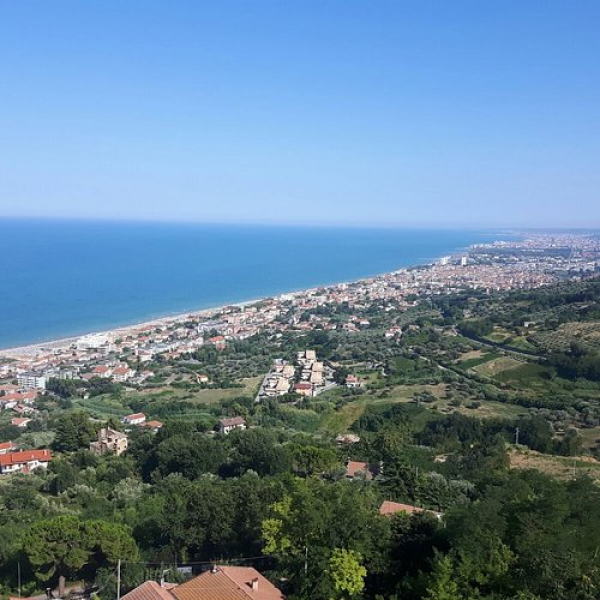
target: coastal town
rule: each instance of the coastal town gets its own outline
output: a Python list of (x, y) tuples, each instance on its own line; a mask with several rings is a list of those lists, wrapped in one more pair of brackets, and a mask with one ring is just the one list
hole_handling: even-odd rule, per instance
[[(567, 279), (579, 280), (600, 271), (600, 241), (596, 236), (579, 234), (535, 234), (518, 241), (501, 241), (473, 246), (459, 255), (442, 257), (437, 263), (403, 269), (358, 281), (285, 294), (250, 304), (235, 305), (157, 320), (140, 325), (59, 341), (0, 351), (0, 407), (12, 410), (19, 418), (31, 413), (36, 395), (44, 390), (49, 378), (90, 380), (96, 378), (137, 386), (152, 378), (153, 372), (144, 367), (158, 356), (173, 360), (206, 345), (221, 351), (233, 340), (245, 340), (262, 331), (276, 335), (286, 331), (337, 330), (353, 332), (370, 327), (368, 318), (350, 315), (345, 324), (335, 323), (328, 316), (319, 314), (320, 307), (342, 305), (357, 312), (374, 302), (384, 305), (386, 310), (402, 311), (414, 306), (418, 298), (431, 297), (470, 289), (488, 292), (535, 288)], [(262, 394), (282, 393), (289, 377), (278, 378), (273, 375), (269, 380), (271, 385), (278, 379), (279, 389), (264, 388)], [(384, 333), (388, 337), (401, 336), (401, 328), (392, 326)], [(198, 374), (198, 383), (208, 383), (208, 377)], [(287, 374), (292, 365), (280, 365)]]
[[(36, 401), (45, 393), (50, 380), (123, 386), (127, 389), (142, 390), (156, 375), (148, 365), (185, 358), (202, 348), (211, 348), (219, 352), (235, 341), (245, 340), (260, 333), (277, 337), (287, 332), (340, 331), (350, 334), (370, 329), (371, 324), (363, 309), (375, 304), (399, 317), (387, 326), (383, 334), (387, 340), (399, 339), (403, 334), (401, 314), (424, 299), (471, 289), (488, 292), (535, 288), (566, 280), (579, 280), (600, 271), (600, 241), (592, 236), (569, 234), (559, 235), (537, 234), (520, 240), (477, 245), (458, 255), (444, 257), (432, 264), (409, 268), (358, 281), (287, 294), (246, 305), (227, 306), (220, 308), (66, 340), (0, 352), (0, 420), (25, 432), (37, 415)], [(290, 362), (278, 357), (264, 377), (255, 398), (256, 402), (288, 395), (310, 398), (336, 386), (334, 367), (318, 359), (314, 350), (306, 349)], [(4, 451), (0, 473), (24, 471), (49, 464), (50, 453), (42, 449), (19, 453), (16, 449)], [(141, 413), (123, 416), (124, 426), (157, 431), (163, 424)], [(103, 429), (103, 435), (93, 444), (96, 452), (119, 446), (117, 432)], [(323, 308), (330, 306), (344, 306), (348, 314), (342, 323)], [(195, 372), (191, 381), (204, 388), (214, 385), (206, 373)], [(349, 372), (342, 384), (351, 389), (360, 387), (361, 382), (355, 374)], [(89, 391), (83, 386), (83, 397), (89, 397)]]
[[(149, 590), (174, 599), (191, 587), (203, 595), (217, 578), (226, 586), (232, 568), (252, 597), (272, 584), (260, 572), (270, 572), (270, 562), (233, 567), (210, 560), (217, 552), (235, 562), (235, 524), (217, 548), (196, 531), (197, 542), (178, 541), (166, 521), (154, 541), (146, 541), (146, 509), (136, 513), (136, 503), (164, 495), (175, 506), (189, 484), (203, 490), (182, 513), (183, 531), (195, 531), (187, 516), (209, 503), (201, 531), (207, 530), (224, 503), (240, 502), (239, 512), (246, 510), (247, 485), (269, 486), (273, 476), (298, 489), (300, 508), (305, 503), (303, 484), (351, 495), (353, 508), (364, 501), (369, 529), (389, 526), (397, 517), (443, 529), (454, 508), (472, 502), (471, 481), (464, 480), (463, 455), (481, 451), (477, 437), (458, 444), (445, 438), (443, 427), (477, 436), (487, 428), (502, 440), (488, 444), (504, 468), (517, 468), (529, 451), (543, 451), (547, 463), (573, 456), (579, 472), (594, 476), (600, 454), (600, 414), (593, 386), (600, 375), (593, 367), (598, 330), (595, 285), (600, 268), (600, 241), (591, 235), (531, 235), (522, 240), (478, 245), (430, 263), (356, 281), (285, 294), (255, 302), (154, 320), (148, 323), (0, 352), (0, 484), (7, 487), (31, 484), (50, 511), (97, 511), (140, 523), (134, 532), (147, 561), (173, 560), (173, 566), (123, 585), (132, 600), (144, 598)], [(281, 559), (270, 532), (277, 531), (291, 506), (286, 494), (256, 516), (246, 555), (262, 553)], [(577, 352), (556, 358), (552, 344), (566, 319), (581, 320), (559, 333)], [(505, 311), (503, 302), (520, 293), (519, 307), (531, 304), (531, 310)], [(540, 385), (556, 391), (550, 404), (538, 396)], [(587, 360), (584, 371), (573, 373), (572, 360)], [(171, 559), (176, 544), (188, 544), (189, 550)], [(214, 496), (221, 486), (233, 486), (225, 496)], [(564, 295), (546, 302), (544, 292)], [(93, 508), (102, 496), (110, 505)], [(569, 305), (565, 316), (553, 307)], [(90, 590), (78, 589), (76, 593), (89, 598)], [(294, 524), (308, 517), (292, 515)]]

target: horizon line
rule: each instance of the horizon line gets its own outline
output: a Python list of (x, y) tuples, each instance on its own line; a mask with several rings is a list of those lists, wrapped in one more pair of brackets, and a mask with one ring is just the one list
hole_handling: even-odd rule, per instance
[(83, 222), (92, 223), (137, 224), (145, 225), (160, 224), (253, 227), (275, 227), (333, 229), (386, 229), (461, 230), (477, 230), (482, 229), (490, 232), (494, 231), (503, 230), (507, 233), (514, 231), (524, 232), (529, 231), (563, 231), (596, 232), (600, 231), (600, 226), (566, 226), (551, 225), (529, 226), (514, 224), (497, 224), (493, 225), (488, 223), (474, 224), (441, 223), (427, 224), (419, 222), (404, 223), (348, 222), (280, 221), (241, 221), (219, 220), (202, 220), (195, 218), (152, 218), (130, 217), (97, 217), (70, 215), (0, 215), (0, 220), (27, 221)]

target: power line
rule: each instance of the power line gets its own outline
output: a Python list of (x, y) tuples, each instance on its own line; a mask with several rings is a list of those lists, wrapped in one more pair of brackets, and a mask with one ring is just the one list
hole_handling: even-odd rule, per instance
[[(221, 559), (223, 563), (245, 562), (253, 560), (272, 558), (270, 555), (261, 555), (259, 556), (244, 557)], [(136, 565), (157, 566), (166, 565), (165, 561), (160, 562), (144, 561), (133, 561), (123, 560), (120, 565)], [(208, 559), (203, 561), (182, 562), (182, 563), (174, 562), (173, 566), (211, 565), (215, 564), (215, 560)]]

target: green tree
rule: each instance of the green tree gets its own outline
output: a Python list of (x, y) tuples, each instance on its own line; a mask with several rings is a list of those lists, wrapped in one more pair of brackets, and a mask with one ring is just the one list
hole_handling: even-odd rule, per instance
[(50, 378), (46, 386), (46, 389), (51, 392), (64, 399), (72, 397), (76, 395), (81, 384), (74, 380), (53, 378)]
[(336, 548), (329, 560), (329, 569), (334, 588), (341, 598), (355, 596), (361, 593), (364, 588), (364, 579), (367, 574), (367, 570), (362, 564), (362, 557), (360, 553), (342, 548)]
[(96, 435), (95, 430), (87, 414), (81, 410), (60, 416), (55, 427), (55, 439), (53, 445), (54, 449), (58, 451), (65, 452), (75, 451), (82, 448), (87, 448)]
[(438, 554), (435, 559), (433, 570), (430, 576), (424, 600), (462, 600), (463, 597), (459, 594), (458, 586), (453, 577), (453, 562), (451, 556)]
[(45, 581), (58, 582), (59, 596), (64, 597), (66, 578), (77, 578), (81, 577), (92, 578), (99, 567), (114, 566), (119, 559), (134, 560), (137, 556), (137, 547), (134, 540), (123, 526), (100, 521), (83, 521), (73, 516), (61, 516), (36, 523), (24, 535), (22, 546), (38, 579)]
[(290, 462), (288, 454), (282, 445), (277, 443), (277, 439), (273, 432), (256, 428), (230, 434), (234, 449), (232, 455), (231, 466), (235, 474), (241, 474), (248, 470), (253, 470), (262, 476), (271, 475), (288, 471), (290, 467)]

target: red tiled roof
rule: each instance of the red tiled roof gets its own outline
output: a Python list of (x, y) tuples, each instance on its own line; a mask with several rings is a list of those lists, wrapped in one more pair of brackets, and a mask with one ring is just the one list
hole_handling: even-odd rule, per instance
[(241, 417), (237, 416), (239, 417), (225, 418), (220, 420), (220, 424), (224, 427), (228, 427), (240, 425), (245, 425), (246, 423), (245, 419)]
[(147, 581), (142, 584), (122, 597), (122, 600), (173, 600), (173, 597), (167, 588), (161, 586), (154, 581)]
[(368, 468), (368, 464), (364, 462), (352, 461), (348, 461), (346, 468), (346, 477), (354, 477), (360, 472), (364, 472), (368, 478), (372, 476)]
[(125, 417), (125, 420), (129, 421), (134, 420), (145, 418), (143, 419), (147, 418), (146, 417), (144, 413), (134, 413), (136, 414), (132, 414)]
[(50, 450), (31, 450), (29, 451), (21, 451), (11, 452), (0, 456), (0, 467), (22, 464), (34, 461), (47, 462), (51, 460), (51, 454)]
[[(250, 598), (257, 600), (285, 600), (284, 595), (255, 569), (248, 567), (219, 566), (215, 572), (209, 571), (183, 584), (172, 590), (172, 595), (179, 600), (246, 600)], [(254, 580), (256, 589), (251, 588)]]
[(8, 441), (10, 442), (0, 443), (0, 452), (13, 450), (15, 447), (15, 446), (12, 442)]
[(312, 384), (310, 383), (305, 382), (301, 382), (294, 385), (294, 389), (303, 390), (312, 390)]
[(5, 396), (0, 396), (0, 401), (4, 402), (17, 401), (23, 400), (34, 399), (37, 397), (38, 393), (34, 390), (26, 392), (16, 392), (3, 395)]
[(12, 384), (6, 384), (0, 386), (0, 392), (4, 392), (15, 391), (19, 389), (19, 386)]

